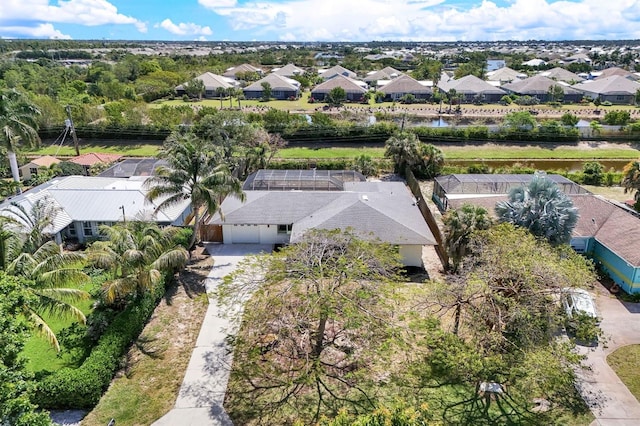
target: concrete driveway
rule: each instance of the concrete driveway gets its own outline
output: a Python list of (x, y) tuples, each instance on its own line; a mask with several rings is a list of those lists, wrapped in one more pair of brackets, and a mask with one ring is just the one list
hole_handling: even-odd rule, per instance
[(580, 387), (581, 392), (591, 409), (596, 419), (590, 426), (601, 426), (640, 425), (640, 404), (607, 363), (606, 356), (623, 346), (640, 343), (640, 304), (621, 302), (607, 291), (604, 287), (599, 287), (596, 296), (597, 307), (602, 318), (601, 327), (604, 333), (606, 346), (600, 345), (596, 348), (588, 348), (580, 347), (580, 352), (587, 354), (585, 365), (591, 369), (580, 372), (581, 383)]
[[(204, 320), (174, 407), (171, 411), (153, 424), (155, 426), (204, 426), (233, 425), (223, 408), (223, 403), (228, 381), (233, 355), (226, 343), (227, 332), (231, 332), (228, 320), (220, 316), (220, 311), (215, 300), (210, 297), (209, 306)], [(238, 264), (247, 256), (273, 250), (271, 245), (241, 244), (228, 245), (220, 244), (206, 244), (207, 251), (214, 259), (214, 265), (207, 279), (206, 288), (209, 295), (221, 283), (223, 278), (235, 270)]]

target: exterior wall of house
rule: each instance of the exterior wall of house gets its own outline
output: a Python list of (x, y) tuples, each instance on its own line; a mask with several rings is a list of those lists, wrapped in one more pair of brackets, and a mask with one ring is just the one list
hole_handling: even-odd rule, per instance
[(633, 95), (600, 95), (600, 100), (604, 102), (607, 101), (611, 102), (613, 104), (625, 104), (623, 105), (632, 104), (635, 100), (635, 96)]
[(617, 284), (626, 292), (631, 294), (636, 293), (640, 293), (640, 268), (634, 266), (628, 263), (614, 252), (596, 240), (593, 245), (592, 249), (590, 253), (594, 260), (613, 280)]
[(260, 244), (287, 244), (290, 239), (290, 232), (278, 232), (278, 225), (238, 225), (230, 224), (222, 226), (223, 234), (223, 242), (226, 244), (237, 244), (241, 243)]
[[(291, 97), (296, 98), (300, 95), (298, 91), (289, 91), (279, 90), (273, 89), (271, 96), (273, 99), (280, 100), (286, 100)], [(256, 91), (249, 91), (245, 90), (244, 95), (246, 99), (258, 99), (262, 98), (263, 92), (262, 90)]]
[(38, 166), (35, 164), (31, 162), (19, 168), (19, 170), (21, 174), (22, 179), (26, 181), (27, 180), (31, 179), (31, 177), (37, 173)]
[(402, 263), (407, 266), (423, 267), (422, 255), (422, 251), (423, 247), (420, 245), (399, 245), (399, 253), (402, 259)]

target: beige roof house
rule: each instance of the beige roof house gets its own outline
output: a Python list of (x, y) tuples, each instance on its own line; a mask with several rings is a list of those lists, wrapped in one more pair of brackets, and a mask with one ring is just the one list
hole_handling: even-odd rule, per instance
[(629, 104), (635, 102), (635, 97), (638, 90), (640, 90), (640, 83), (634, 81), (620, 75), (615, 75), (608, 77), (600, 77), (594, 80), (588, 80), (582, 83), (577, 84), (571, 87), (584, 93), (584, 95), (593, 98), (598, 98), (602, 101), (609, 101), (616, 104)]
[(31, 179), (33, 176), (37, 175), (39, 168), (47, 168), (62, 161), (52, 156), (47, 155), (33, 159), (24, 165), (19, 168), (22, 179), (27, 180)]
[(243, 64), (237, 66), (228, 68), (223, 74), (223, 76), (232, 78), (236, 79), (238, 74), (243, 73), (251, 72), (255, 72), (262, 75), (262, 70), (249, 64)]
[(562, 81), (574, 84), (583, 81), (584, 79), (576, 74), (561, 67), (557, 67), (552, 69), (541, 72), (539, 75), (558, 81)]
[(275, 69), (272, 72), (275, 74), (286, 77), (290, 77), (294, 76), (303, 75), (305, 71), (301, 68), (293, 64), (288, 64), (283, 67)]
[(563, 100), (575, 102), (579, 101), (582, 97), (582, 92), (572, 88), (565, 83), (553, 80), (551, 78), (541, 75), (537, 75), (523, 80), (517, 81), (503, 85), (502, 88), (510, 92), (525, 96), (537, 97), (540, 102), (546, 102), (552, 99), (551, 98), (550, 89), (554, 86), (560, 86), (564, 92), (564, 96)]
[(384, 85), (379, 91), (385, 94), (385, 99), (392, 100), (397, 100), (408, 94), (412, 95), (419, 99), (425, 99), (431, 97), (433, 93), (432, 89), (422, 84), (413, 78), (407, 75), (402, 75)]
[(319, 70), (319, 73), (324, 80), (327, 80), (337, 75), (340, 75), (354, 79), (356, 79), (358, 74), (345, 68), (339, 65), (335, 66), (330, 68), (326, 70)]
[(495, 81), (503, 83), (507, 83), (515, 81), (526, 78), (527, 75), (518, 71), (512, 69), (508, 67), (504, 67), (494, 71), (488, 72), (486, 73), (488, 81)]
[(348, 101), (359, 101), (368, 90), (362, 86), (367, 84), (366, 83), (357, 81), (343, 75), (337, 74), (332, 78), (316, 86), (311, 92), (311, 97), (322, 102), (333, 88), (340, 87), (345, 90)]
[[(229, 77), (221, 76), (210, 72), (206, 72), (194, 78), (200, 80), (204, 83), (205, 89), (204, 97), (209, 98), (218, 96), (217, 92), (219, 87), (226, 90), (237, 86), (238, 82)], [(174, 88), (179, 96), (186, 94), (185, 83)]]
[(118, 154), (100, 153), (86, 153), (72, 158), (68, 161), (84, 166), (85, 174), (89, 176), (90, 167), (100, 163), (105, 164), (110, 164), (115, 162), (122, 158), (122, 155)]
[(391, 67), (385, 67), (383, 69), (366, 74), (368, 75), (364, 79), (365, 82), (370, 83), (381, 80), (392, 80), (405, 74)]
[(473, 75), (468, 75), (459, 79), (453, 79), (446, 81), (440, 81), (437, 86), (446, 93), (453, 89), (459, 94), (463, 96), (463, 100), (468, 102), (474, 100), (475, 97), (480, 97), (486, 102), (498, 102), (506, 93), (505, 91), (497, 87), (495, 87), (487, 82)]
[(258, 99), (262, 97), (264, 88), (262, 84), (268, 83), (271, 88), (271, 94), (273, 98), (280, 100), (285, 100), (292, 97), (296, 99), (299, 95), (299, 91), (300, 83), (292, 79), (272, 73), (244, 88), (243, 90), (244, 94), (247, 99)]

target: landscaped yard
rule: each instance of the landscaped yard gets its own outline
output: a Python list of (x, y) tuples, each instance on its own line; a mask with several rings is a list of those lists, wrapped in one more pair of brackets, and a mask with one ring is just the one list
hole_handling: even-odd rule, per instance
[(629, 345), (618, 349), (607, 357), (607, 362), (633, 395), (640, 401), (640, 372), (637, 367), (640, 365), (640, 345)]

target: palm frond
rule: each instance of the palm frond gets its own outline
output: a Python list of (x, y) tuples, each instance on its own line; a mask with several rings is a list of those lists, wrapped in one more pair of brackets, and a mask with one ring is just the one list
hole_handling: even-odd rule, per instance
[(37, 334), (41, 336), (47, 340), (54, 348), (58, 352), (60, 352), (60, 346), (56, 336), (52, 329), (49, 326), (42, 318), (42, 317), (35, 312), (31, 310), (29, 310), (26, 316), (32, 325)]

